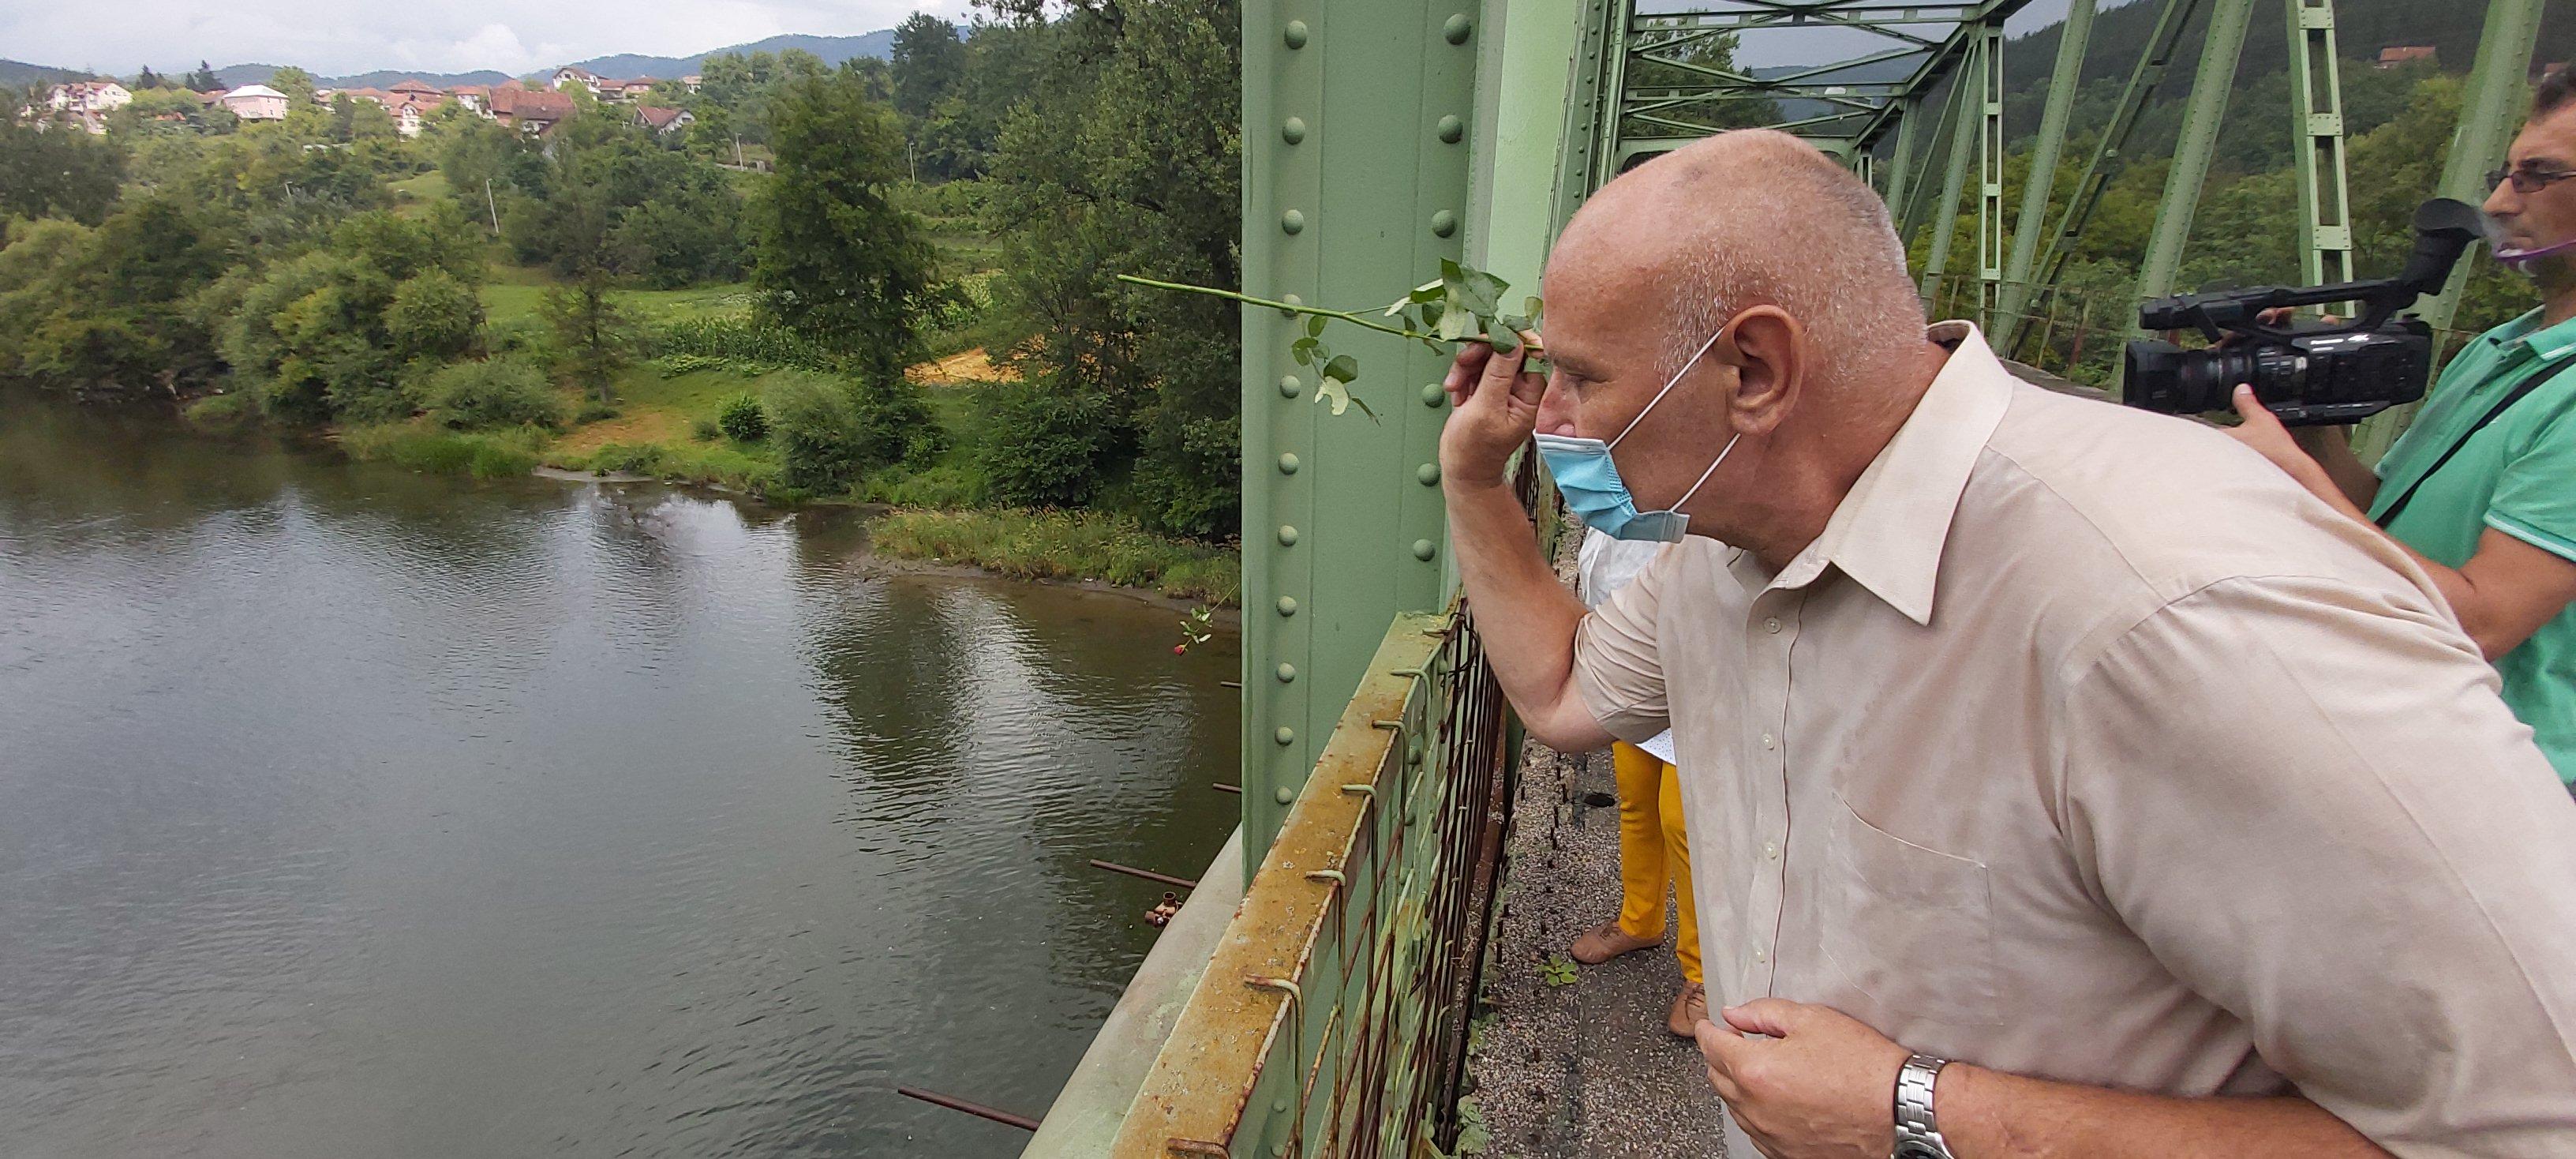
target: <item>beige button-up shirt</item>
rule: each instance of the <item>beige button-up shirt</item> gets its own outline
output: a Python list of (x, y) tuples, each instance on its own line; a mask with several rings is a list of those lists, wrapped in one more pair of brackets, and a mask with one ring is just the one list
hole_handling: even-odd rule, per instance
[[(2576, 1156), (2576, 807), (2496, 692), (2497, 680), (2420, 569), (2219, 432), (2185, 421), (2045, 392), (2011, 378), (1971, 327), (1945, 322), (1933, 334), (1955, 350), (1914, 413), (1837, 509), (1819, 538), (1778, 573), (1711, 539), (1688, 538), (1582, 623), (1576, 680), (1594, 716), (1619, 737), (1675, 731), (1708, 986), (1723, 1004), (1772, 995), (1841, 1009), (1914, 1050), (2043, 1078), (2185, 1096), (2299, 1091), (2399, 1156)], [(1756, 1153), (1729, 1125), (1734, 1155)]]

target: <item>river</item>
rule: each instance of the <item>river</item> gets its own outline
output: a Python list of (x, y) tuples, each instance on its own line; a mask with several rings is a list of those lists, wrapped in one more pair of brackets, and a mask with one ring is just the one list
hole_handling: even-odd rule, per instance
[(1121, 595), (970, 579), (869, 575), (851, 565), (864, 537), (849, 512), (777, 512), (647, 484), (429, 478), (315, 452), (205, 440), (154, 415), (0, 394), (0, 1156), (1008, 1156), (1022, 1133), (894, 1095), (899, 1082), (1040, 1115), (1154, 936), (1140, 916), (1164, 888), (1088, 868), (1093, 856), (1195, 877), (1231, 828), (1237, 727), (1232, 638), (1173, 655), (1178, 612)]

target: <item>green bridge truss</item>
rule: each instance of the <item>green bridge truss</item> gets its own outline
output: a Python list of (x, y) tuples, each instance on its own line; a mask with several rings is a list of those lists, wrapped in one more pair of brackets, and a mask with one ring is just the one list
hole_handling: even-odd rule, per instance
[[(2030, 0), (1244, 0), (1243, 289), (1260, 297), (1352, 309), (1389, 301), (1455, 258), (1534, 292), (1553, 233), (1593, 189), (1637, 161), (1755, 115), (1842, 159), (1882, 191), (1907, 236), (1966, 216), (1976, 222), (1974, 258), (1934, 227), (1919, 269), (1925, 295), (1984, 322), (2002, 350), (2031, 341), (2049, 293), (2124, 155), (2140, 112), (2158, 91), (2187, 84), (2183, 123), (2138, 279), (2141, 298), (2171, 293), (2244, 43), (2262, 6), (2288, 41), (2303, 273), (2313, 282), (2349, 278), (2352, 262), (2333, 0), (2137, 0), (2157, 13), (2070, 200), (2052, 216), (2045, 184), (2005, 180), (2003, 25)], [(1242, 832), (1204, 879), (1247, 882), (1232, 918), (1183, 911), (1032, 1143), (1030, 1155), (1381, 1155), (1404, 1158), (1451, 1145), (1465, 1022), (1497, 872), (1492, 853), (1508, 804), (1515, 745), (1454, 596), (1436, 465), (1444, 359), (1392, 336), (1335, 336), (1365, 370), (1353, 389), (1376, 413), (1332, 415), (1289, 354), (1291, 320), (1263, 307), (1243, 312), (1244, 558)], [(2437, 193), (2475, 202), (2519, 114), (2544, 0), (2487, 0), (2484, 30)], [(2071, 0), (2026, 173), (2055, 174), (2063, 153), (2098, 0)], [(1733, 66), (1710, 42), (1733, 35), (1735, 59), (1815, 59), (1798, 67)], [(2382, 449), (2404, 418), (2394, 412), (2362, 433), (2366, 452)], [(2461, 284), (2421, 311), (2446, 326)], [(1822, 55), (1780, 55), (1769, 42), (1802, 37)], [(2206, 29), (2197, 61), (2175, 59), (2191, 27)]]

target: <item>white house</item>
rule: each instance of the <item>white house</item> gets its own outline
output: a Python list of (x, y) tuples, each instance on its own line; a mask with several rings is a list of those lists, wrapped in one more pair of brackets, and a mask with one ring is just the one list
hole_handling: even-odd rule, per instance
[(247, 121), (281, 121), (286, 118), (289, 98), (283, 92), (261, 84), (253, 84), (230, 90), (219, 100), (222, 105), (241, 119)]
[(585, 69), (570, 65), (559, 68), (552, 76), (549, 87), (559, 91), (577, 85), (586, 89), (596, 96), (600, 93), (601, 78)]
[(48, 106), (52, 111), (77, 116), (101, 115), (131, 103), (133, 94), (118, 82), (111, 80), (88, 81), (56, 85), (49, 94)]

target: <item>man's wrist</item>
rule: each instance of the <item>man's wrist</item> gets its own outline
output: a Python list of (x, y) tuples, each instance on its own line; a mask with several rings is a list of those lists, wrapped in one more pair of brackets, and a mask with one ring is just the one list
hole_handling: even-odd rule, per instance
[(1947, 1060), (1918, 1054), (1909, 1057), (1897, 1072), (1893, 1104), (1894, 1136), (1893, 1159), (1953, 1159), (1941, 1126), (1941, 1118), (1937, 1102), (1939, 1079), (1951, 1068)]

